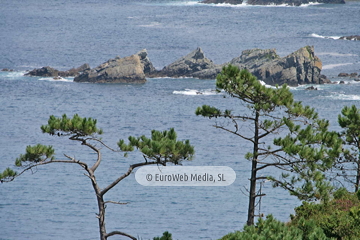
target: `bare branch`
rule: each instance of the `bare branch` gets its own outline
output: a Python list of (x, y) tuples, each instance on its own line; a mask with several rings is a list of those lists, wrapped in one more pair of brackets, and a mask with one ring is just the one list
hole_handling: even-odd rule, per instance
[(114, 152), (121, 152), (118, 150), (114, 149), (110, 147), (102, 141), (100, 139), (96, 138), (86, 138), (85, 141), (90, 140), (99, 142), (101, 144), (108, 149)]
[(87, 146), (97, 153), (97, 160), (94, 164), (90, 169), (92, 172), (95, 172), (97, 168), (100, 164), (101, 160), (102, 159), (100, 150), (91, 144), (87, 143), (85, 138), (82, 142), (82, 146), (83, 145)]
[(11, 179), (5, 180), (1, 180), (4, 182), (10, 182), (14, 180), (17, 177), (21, 175), (27, 171), (30, 170), (32, 171), (34, 167), (35, 168), (42, 165), (46, 165), (52, 163), (74, 163), (78, 164), (82, 167), (86, 169), (87, 167), (86, 163), (84, 163), (80, 161), (76, 160), (77, 161), (71, 160), (48, 160), (50, 161), (45, 161), (39, 162), (35, 164), (30, 165), (24, 168), (20, 173), (15, 176), (10, 178)]
[(118, 231), (113, 231), (105, 235), (105, 237), (106, 239), (111, 236), (118, 235), (126, 236), (127, 237), (133, 240), (137, 240), (136, 238), (126, 233)]
[(244, 136), (236, 132), (230, 130), (224, 127), (216, 125), (212, 125), (216, 128), (218, 128), (226, 131), (236, 135), (244, 139), (252, 142), (253, 144), (254, 142), (254, 140), (250, 138)]
[(122, 180), (131, 174), (134, 169), (138, 167), (145, 166), (145, 165), (160, 164), (158, 163), (165, 165), (165, 163), (157, 162), (142, 162), (144, 163), (139, 163), (131, 165), (130, 166), (127, 172), (118, 178), (113, 182), (101, 191), (100, 194), (102, 196), (112, 188), (116, 185)]

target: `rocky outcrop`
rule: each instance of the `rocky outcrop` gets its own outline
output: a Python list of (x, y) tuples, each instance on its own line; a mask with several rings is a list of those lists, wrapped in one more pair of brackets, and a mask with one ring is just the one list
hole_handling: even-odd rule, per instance
[(157, 71), (153, 65), (148, 57), (148, 54), (146, 49), (144, 49), (135, 54), (138, 55), (140, 58), (140, 60), (143, 67), (143, 71), (145, 75), (150, 75), (156, 72)]
[(311, 87), (308, 87), (304, 90), (319, 90), (313, 86), (309, 86)]
[(276, 53), (276, 49), (268, 49), (264, 50), (255, 48), (257, 49), (244, 50), (240, 56), (231, 60), (229, 64), (237, 66), (242, 69), (245, 68), (249, 70), (252, 70), (257, 68), (261, 66), (266, 63), (268, 63), (280, 58)]
[(40, 68), (41, 69), (34, 69), (31, 71), (25, 74), (27, 76), (31, 76), (50, 77), (56, 78), (61, 77), (67, 77), (74, 76), (74, 77), (80, 74), (80, 73), (90, 69), (90, 66), (87, 64), (83, 64), (83, 65), (77, 68), (73, 68), (69, 70), (65, 71), (60, 71), (51, 67), (48, 66)]
[[(201, 3), (210, 4), (210, 3), (215, 4), (223, 3), (234, 4), (241, 4), (246, 1), (246, 4), (253, 5), (282, 5), (299, 6), (303, 4), (308, 4), (314, 1), (310, 0), (249, 0), (245, 1), (239, 0), (203, 0), (205, 1), (201, 1)], [(333, 4), (343, 4), (346, 2), (343, 0), (317, 0), (316, 2), (320, 3)]]
[(52, 68), (48, 66), (38, 69), (34, 69), (31, 71), (25, 74), (27, 76), (33, 76), (50, 77), (58, 77), (59, 70)]
[(266, 63), (251, 71), (258, 79), (263, 81), (268, 84), (273, 85), (277, 84), (279, 85), (286, 84), (290, 86), (296, 86), (300, 84), (314, 84), (331, 83), (325, 76), (320, 74), (322, 67), (322, 63), (320, 59), (314, 55), (314, 47), (306, 46), (291, 54), (283, 58), (277, 59), (273, 61)]
[(2, 69), (1, 70), (1, 71), (6, 72), (11, 72), (15, 71), (12, 69), (4, 68)]
[(347, 40), (360, 41), (360, 35), (353, 35), (351, 36), (344, 36), (340, 37), (340, 39)]
[(122, 58), (118, 57), (111, 59), (95, 68), (86, 71), (74, 78), (74, 82), (80, 82), (103, 83), (142, 83), (146, 82), (144, 71), (144, 63), (141, 61), (145, 62), (147, 56), (135, 54), (127, 57)]
[(320, 59), (314, 55), (314, 47), (306, 46), (291, 54), (282, 58), (277, 54), (275, 49), (256, 49), (244, 50), (240, 56), (233, 59), (230, 62), (219, 65), (215, 64), (210, 60), (206, 58), (200, 47), (184, 57), (169, 65), (152, 75), (152, 77), (171, 77), (175, 78), (182, 77), (190, 77), (202, 79), (215, 79), (217, 75), (221, 72), (223, 66), (230, 64), (237, 66), (241, 69), (247, 69), (260, 80), (270, 85), (281, 85), (286, 83), (291, 86), (296, 86), (300, 84), (322, 84), (331, 82), (325, 75), (321, 75), (322, 64)]
[(90, 70), (90, 68), (89, 64), (85, 63), (87, 64), (84, 64), (77, 68), (73, 68), (66, 71), (59, 71), (58, 75), (61, 77), (68, 77), (73, 76), (73, 77), (77, 76), (81, 73), (85, 71)]
[(205, 57), (204, 53), (201, 48), (197, 48), (197, 49), (185, 56), (179, 59), (173, 63), (165, 67), (160, 71), (157, 72), (156, 77), (173, 77), (177, 78), (182, 77), (195, 77), (202, 78), (200, 72), (204, 73), (208, 71), (212, 73), (215, 74), (219, 73), (215, 69), (221, 70), (221, 67), (214, 64), (212, 61)]
[(339, 72), (338, 77), (350, 77), (354, 78), (358, 76), (358, 73), (355, 72), (353, 73), (348, 74), (350, 73), (340, 73)]

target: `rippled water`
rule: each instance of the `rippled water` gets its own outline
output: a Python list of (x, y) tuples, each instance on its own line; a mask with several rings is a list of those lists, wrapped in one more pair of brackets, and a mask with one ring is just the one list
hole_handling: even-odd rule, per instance
[[(298, 7), (219, 6), (198, 4), (194, 1), (60, 1), (10, 1), (3, 3), (0, 12), (1, 51), (0, 68), (14, 68), (16, 72), (0, 72), (0, 150), (1, 156), (0, 169), (10, 166), (29, 144), (41, 143), (54, 145), (59, 159), (65, 153), (83, 160), (94, 161), (94, 156), (84, 148), (65, 139), (43, 135), (39, 127), (47, 121), (49, 115), (74, 114), (98, 119), (98, 125), (105, 130), (103, 140), (114, 147), (118, 139), (133, 135), (149, 135), (151, 129), (165, 130), (174, 127), (180, 139), (189, 139), (196, 149), (196, 158), (184, 165), (229, 166), (237, 172), (237, 180), (229, 187), (145, 187), (137, 184), (133, 174), (107, 194), (107, 199), (130, 203), (123, 206), (111, 205), (107, 207), (107, 231), (121, 230), (146, 239), (161, 235), (165, 231), (170, 231), (175, 239), (217, 239), (229, 232), (242, 228), (246, 220), (247, 198), (242, 192), (248, 185), (250, 164), (243, 159), (243, 154), (250, 149), (247, 143), (211, 127), (212, 121), (194, 115), (197, 106), (206, 104), (230, 108), (243, 108), (237, 101), (213, 93), (215, 80), (177, 79), (148, 79), (147, 83), (139, 85), (113, 84), (86, 84), (74, 83), (71, 78), (56, 82), (50, 78), (23, 77), (24, 70), (48, 65), (60, 69), (76, 67), (86, 62), (93, 67), (117, 55), (128, 56), (146, 47), (153, 63), (159, 69), (200, 46), (208, 57), (217, 63), (222, 63), (240, 55), (242, 50), (253, 48), (276, 48), (279, 55), (284, 56), (306, 45), (314, 45), (316, 54), (323, 60), (323, 72), (333, 81), (340, 81), (336, 76), (340, 72), (360, 72), (359, 57), (360, 53), (359, 42), (337, 40), (338, 36), (358, 34), (357, 14), (360, 8), (360, 2), (350, 2), (344, 5), (313, 5)], [(0, 185), (0, 213), (1, 239), (98, 239), (95, 197), (89, 182), (79, 167), (59, 164), (38, 168), (35, 174), (26, 173), (11, 183)], [(330, 119), (333, 129), (337, 129), (336, 118), (343, 106), (355, 104), (358, 108), (360, 83), (348, 79), (346, 84), (316, 86), (320, 91), (304, 91), (305, 86), (292, 88), (295, 98), (316, 108), (322, 117)], [(263, 199), (261, 213), (272, 214), (286, 222), (293, 208), (301, 203), (285, 192), (265, 184), (267, 196)], [(103, 150), (104, 159), (97, 176), (100, 185), (105, 186), (125, 171), (130, 163), (143, 160), (139, 153), (132, 153), (128, 158)]]

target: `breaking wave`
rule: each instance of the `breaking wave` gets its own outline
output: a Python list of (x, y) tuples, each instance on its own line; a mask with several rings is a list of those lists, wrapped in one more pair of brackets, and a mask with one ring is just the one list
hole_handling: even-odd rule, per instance
[(341, 94), (337, 94), (339, 95), (331, 96), (327, 96), (330, 98), (340, 100), (345, 100), (356, 101), (360, 100), (360, 95), (351, 95)]
[(58, 81), (65, 82), (73, 82), (73, 79), (75, 78), (65, 78), (55, 79), (51, 77), (46, 77), (42, 78), (39, 78), (39, 80), (45, 81), (49, 81), (60, 82)]
[(186, 89), (182, 91), (173, 91), (173, 94), (186, 95), (193, 95), (191, 96), (200, 95), (215, 95), (220, 94), (215, 90), (208, 89), (206, 90), (202, 90), (190, 89)]
[(321, 68), (324, 70), (325, 69), (332, 69), (338, 67), (349, 65), (351, 65), (354, 63), (340, 63), (338, 64), (331, 64), (325, 65)]
[(317, 38), (329, 39), (333, 39), (336, 40), (340, 39), (341, 36), (325, 36), (319, 35), (315, 33), (313, 33), (309, 36)]

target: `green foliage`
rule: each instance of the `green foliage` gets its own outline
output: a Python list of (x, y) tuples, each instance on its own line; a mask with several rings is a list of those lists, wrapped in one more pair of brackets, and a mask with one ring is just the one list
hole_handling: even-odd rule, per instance
[(293, 95), (288, 89), (286, 85), (284, 85), (281, 87), (272, 88), (268, 88), (260, 83), (249, 71), (245, 69), (241, 70), (235, 66), (230, 65), (223, 68), (222, 72), (217, 76), (216, 86), (218, 90), (223, 90), (227, 93), (232, 97), (236, 97), (249, 104), (248, 107), (256, 111), (270, 112), (274, 110), (274, 108), (280, 106), (285, 106), (293, 103)]
[[(230, 65), (223, 68), (222, 72), (217, 77), (216, 86), (218, 91), (223, 90), (231, 97), (237, 98), (247, 106), (248, 112), (242, 111), (237, 114), (233, 111), (227, 110), (223, 111), (215, 107), (205, 105), (198, 107), (195, 113), (203, 117), (216, 118), (221, 117), (230, 120), (233, 124), (214, 125), (215, 127), (225, 130), (251, 142), (254, 146), (251, 152), (245, 154), (245, 159), (253, 162), (252, 169), (255, 175), (250, 178), (255, 179), (258, 170), (274, 167), (288, 173), (280, 176), (266, 176), (272, 181), (274, 186), (281, 187), (287, 190), (292, 194), (303, 200), (325, 199), (329, 198), (330, 185), (326, 179), (323, 172), (331, 168), (342, 150), (342, 142), (337, 133), (328, 131), (329, 121), (319, 118), (314, 108), (304, 105), (300, 102), (295, 101), (291, 92), (286, 85), (269, 88), (263, 85), (247, 70), (241, 70), (237, 67)], [(246, 135), (238, 130), (242, 128), (251, 125), (252, 133)]]
[(308, 240), (329, 239), (325, 235), (321, 228), (317, 227), (310, 221), (303, 221), (300, 227), (287, 225), (275, 219), (272, 215), (268, 215), (265, 220), (260, 218), (255, 226), (245, 226), (242, 232), (238, 231), (226, 235), (220, 240)]
[[(360, 151), (360, 110), (355, 107), (357, 106), (353, 105), (350, 107), (345, 106), (342, 110), (340, 115), (338, 115), (338, 121), (339, 125), (344, 129), (340, 134), (342, 136), (344, 143), (348, 146), (344, 151), (344, 160), (340, 158), (337, 163), (336, 167), (341, 170), (340, 176), (341, 176), (347, 181), (354, 185), (354, 190), (355, 192), (359, 190), (360, 178), (360, 161), (359, 157)], [(355, 176), (350, 174), (351, 171), (356, 172)]]
[(23, 166), (23, 163), (37, 163), (42, 162), (48, 159), (52, 159), (53, 161), (55, 152), (52, 146), (47, 146), (39, 144), (38, 144), (34, 146), (30, 146), (30, 145), (26, 147), (26, 152), (25, 154), (21, 154), (19, 158), (16, 159), (15, 164), (18, 167)]
[(328, 202), (318, 203), (320, 204), (303, 202), (303, 204), (295, 209), (296, 214), (292, 218), (291, 226), (301, 226), (304, 221), (313, 221), (313, 224), (322, 228), (327, 237), (339, 239), (360, 239), (360, 201), (355, 194), (347, 192), (345, 189), (339, 189), (334, 194), (334, 199)]
[(1, 173), (0, 174), (0, 182), (1, 182), (13, 179), (17, 174), (18, 173), (9, 168), (7, 168)]
[(358, 141), (360, 134), (360, 113), (359, 108), (358, 110), (354, 104), (350, 107), (345, 106), (342, 110), (341, 113), (343, 115), (338, 115), (338, 122), (341, 127), (345, 129), (346, 130), (342, 133), (346, 136), (345, 140), (350, 144), (354, 144), (358, 145)]
[(163, 233), (163, 236), (159, 237), (154, 237), (153, 240), (172, 240), (172, 234), (167, 231)]
[(66, 136), (70, 135), (73, 137), (80, 137), (87, 136), (95, 134), (102, 134), (102, 130), (96, 127), (97, 120), (90, 118), (82, 118), (77, 114), (74, 115), (73, 118), (68, 118), (66, 114), (63, 114), (61, 118), (56, 117), (53, 115), (51, 115), (48, 121), (48, 124), (41, 126), (42, 133), (47, 133), (51, 135), (57, 134), (59, 136), (66, 135)]
[(190, 144), (189, 140), (181, 141), (177, 141), (177, 135), (174, 129), (172, 128), (168, 131), (160, 131), (152, 130), (151, 134), (151, 138), (147, 138), (146, 136), (136, 137), (131, 136), (128, 138), (129, 142), (127, 145), (124, 140), (119, 140), (118, 145), (122, 151), (128, 151), (134, 148), (138, 149), (149, 159), (155, 160), (159, 163), (171, 162), (175, 164), (179, 164), (183, 160), (191, 160), (194, 154), (194, 147)]

